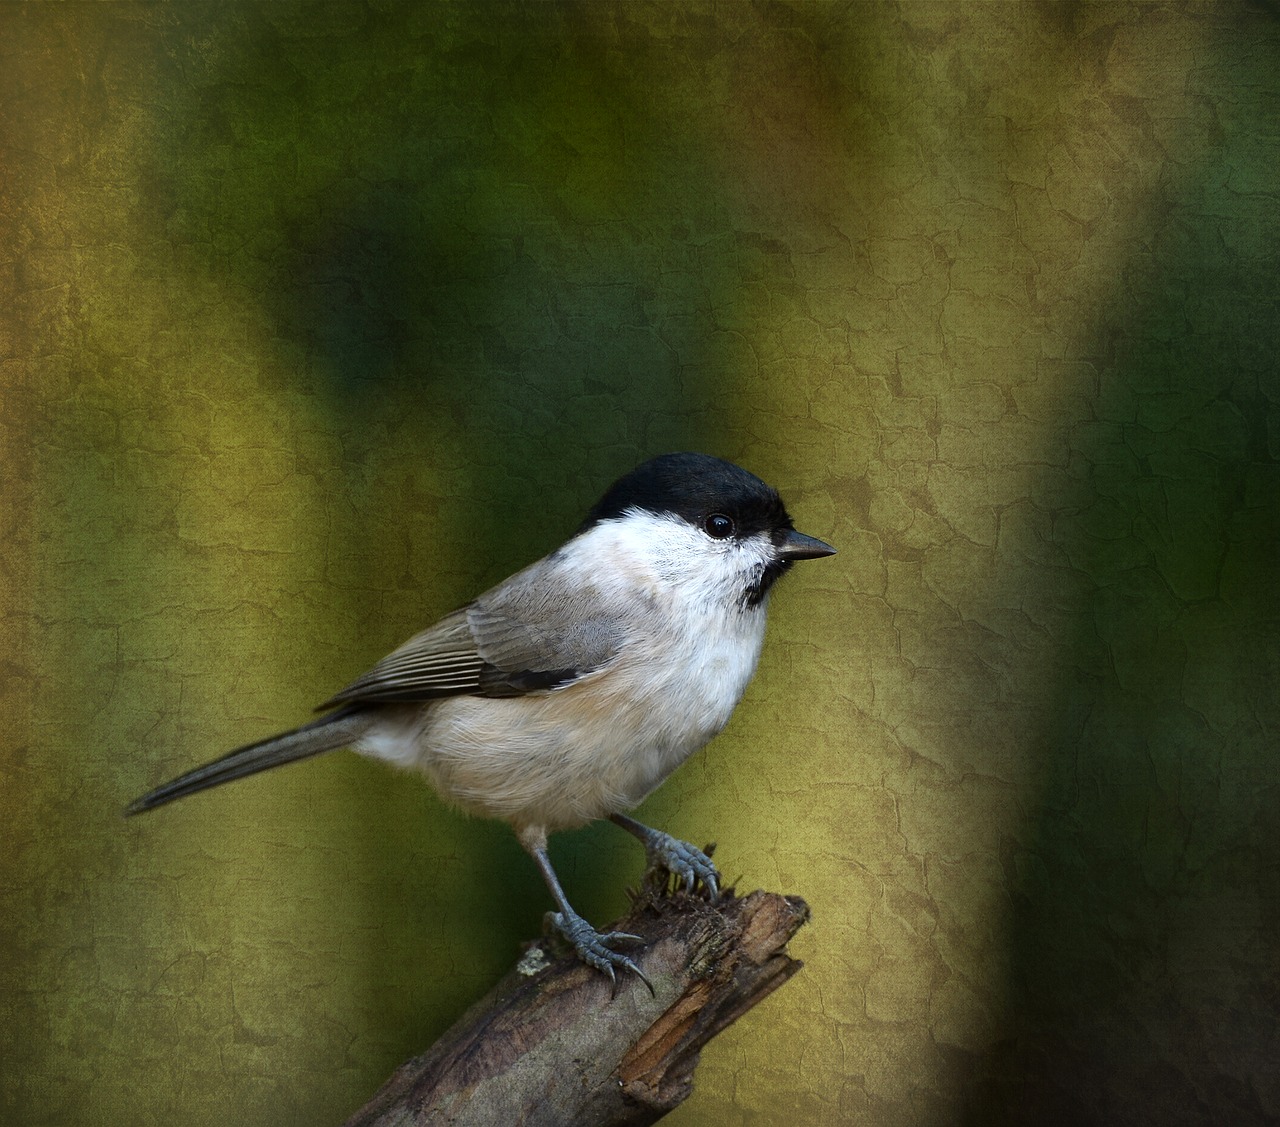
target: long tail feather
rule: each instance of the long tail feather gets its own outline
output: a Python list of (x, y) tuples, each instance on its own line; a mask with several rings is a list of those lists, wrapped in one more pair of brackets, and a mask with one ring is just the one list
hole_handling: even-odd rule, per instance
[(278, 766), (348, 745), (368, 729), (371, 720), (366, 709), (348, 708), (328, 715), (296, 729), (243, 747), (180, 776), (133, 801), (124, 810), (125, 815), (134, 815), (196, 792)]

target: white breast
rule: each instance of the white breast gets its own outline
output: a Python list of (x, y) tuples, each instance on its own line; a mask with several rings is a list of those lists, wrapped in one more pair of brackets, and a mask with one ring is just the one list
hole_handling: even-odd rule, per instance
[(769, 548), (767, 542), (714, 542), (683, 521), (633, 513), (620, 521), (605, 522), (563, 549), (566, 567), (589, 567), (598, 584), (607, 577), (601, 596), (635, 608), (635, 634), (608, 666), (560, 690), (506, 699), (463, 697), (388, 712), (384, 723), (366, 736), (356, 750), (424, 771), (444, 797), (473, 812), (506, 820), (518, 827), (568, 828), (635, 805), (681, 763), (724, 728), (755, 670), (765, 634), (765, 605), (744, 608), (739, 595)]

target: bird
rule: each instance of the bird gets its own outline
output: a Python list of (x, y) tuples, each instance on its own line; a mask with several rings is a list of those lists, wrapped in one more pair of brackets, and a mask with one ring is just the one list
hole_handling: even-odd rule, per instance
[(321, 716), (292, 730), (246, 745), (158, 787), (127, 805), (132, 816), (232, 780), (340, 748), (424, 774), (444, 800), (470, 813), (507, 822), (541, 873), (557, 909), (547, 918), (583, 962), (608, 976), (616, 991), (618, 970), (632, 972), (654, 988), (623, 947), (643, 940), (624, 932), (600, 933), (572, 908), (547, 853), (548, 835), (607, 818), (642, 842), (649, 868), (717, 901), (720, 878), (706, 851), (632, 819), (628, 813), (725, 727), (754, 673), (763, 646), (769, 597), (775, 584), (796, 562), (833, 555), (834, 547), (797, 531), (776, 489), (732, 462), (705, 454), (682, 451), (651, 458), (613, 482), (566, 543), (417, 634), (317, 708)]

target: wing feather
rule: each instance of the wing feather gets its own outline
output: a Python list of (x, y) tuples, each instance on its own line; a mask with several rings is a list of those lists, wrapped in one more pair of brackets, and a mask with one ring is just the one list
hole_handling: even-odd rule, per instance
[(423, 702), (455, 695), (507, 697), (562, 688), (608, 664), (626, 644), (627, 634), (619, 617), (600, 613), (595, 591), (566, 585), (554, 555), (535, 564), (409, 640), (320, 707), (325, 708), (352, 702)]
[(369, 702), (423, 701), (478, 691), (484, 662), (477, 650), (463, 609), (450, 614), (433, 626), (413, 637), (320, 707), (325, 708), (356, 701)]

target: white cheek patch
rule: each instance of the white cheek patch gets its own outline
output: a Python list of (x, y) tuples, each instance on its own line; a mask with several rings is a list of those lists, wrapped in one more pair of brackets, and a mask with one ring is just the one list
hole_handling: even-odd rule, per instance
[(573, 563), (594, 575), (607, 574), (618, 579), (619, 594), (634, 595), (638, 585), (641, 590), (677, 592), (692, 604), (737, 605), (746, 590), (756, 583), (775, 554), (768, 536), (761, 532), (741, 540), (734, 536), (719, 541), (675, 514), (660, 515), (641, 510), (629, 510), (623, 517), (603, 522), (572, 542), (569, 549), (577, 558)]

